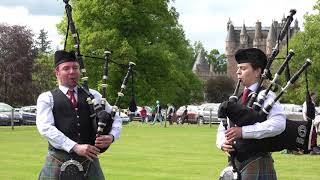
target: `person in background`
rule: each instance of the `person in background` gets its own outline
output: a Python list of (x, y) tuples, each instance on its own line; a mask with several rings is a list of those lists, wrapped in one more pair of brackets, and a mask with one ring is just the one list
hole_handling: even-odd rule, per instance
[[(311, 149), (310, 154), (315, 155), (320, 155), (320, 149), (317, 145), (317, 136), (316, 127), (314, 126), (313, 128), (311, 140)], [(306, 100), (303, 104), (302, 112), (304, 120), (307, 121), (307, 105)], [(315, 104), (316, 98), (316, 94), (315, 92), (311, 92), (310, 95), (311, 99), (313, 104)]]
[(167, 110), (167, 118), (169, 122), (170, 125), (174, 124), (173, 123), (173, 119), (175, 111), (175, 107), (173, 105), (169, 104), (167, 104), (168, 109)]
[(146, 122), (147, 124), (148, 121), (148, 117), (147, 119), (148, 115), (147, 117), (147, 112), (144, 106), (143, 106), (141, 110), (140, 111), (141, 121), (142, 123)]
[(189, 124), (188, 117), (188, 107), (189, 106), (185, 105), (185, 109), (182, 115), (182, 124), (185, 124), (183, 123), (188, 122)]
[(155, 112), (155, 116), (153, 121), (152, 124), (155, 124), (158, 119), (162, 125), (162, 120), (161, 107), (160, 102), (158, 99), (156, 102)]

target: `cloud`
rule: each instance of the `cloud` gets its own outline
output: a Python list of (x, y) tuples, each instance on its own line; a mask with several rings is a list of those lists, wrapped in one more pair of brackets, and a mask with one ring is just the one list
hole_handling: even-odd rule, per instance
[(296, 9), (297, 13), (293, 18), (298, 19), (300, 27), (303, 27), (303, 16), (306, 12), (313, 13), (313, 7), (316, 3), (317, 0), (310, 0), (306, 1), (296, 0), (271, 0), (267, 1), (247, 0), (240, 1), (228, 0), (200, 0), (194, 1), (176, 0), (173, 4), (179, 14), (179, 23), (183, 25), (186, 36), (192, 43), (196, 41), (201, 41), (204, 45), (207, 51), (214, 49), (218, 49), (220, 52), (224, 52), (226, 35), (227, 33), (226, 28), (229, 17), (235, 26), (242, 26), (244, 22), (248, 28), (250, 26), (255, 26), (255, 23), (259, 20), (262, 24), (263, 27), (270, 26), (273, 20), (281, 21), (282, 17), (289, 15), (290, 9)]
[[(311, 13), (314, 6), (318, 0), (270, 0), (266, 1), (248, 0), (237, 1), (233, 0), (198, 0), (194, 1), (176, 0), (171, 3), (179, 14), (179, 22), (183, 27), (187, 38), (192, 44), (196, 41), (201, 41), (204, 45), (207, 51), (217, 48), (220, 52), (224, 52), (226, 33), (227, 35), (226, 27), (229, 17), (235, 26), (241, 26), (244, 22), (247, 27), (254, 26), (257, 20), (261, 22), (263, 27), (270, 26), (272, 20), (281, 21), (282, 17), (288, 15), (290, 9), (295, 8), (298, 13), (293, 17), (298, 19), (300, 27), (303, 27), (303, 15), (307, 12)], [(57, 34), (56, 24), (60, 22), (64, 12), (64, 2), (61, 0), (0, 0), (0, 23), (5, 22), (9, 24), (16, 24), (25, 25), (37, 34), (43, 27), (48, 32), (49, 38), (51, 40), (54, 48), (65, 38), (61, 37)]]
[(19, 25), (26, 26), (28, 30), (30, 28), (35, 35), (35, 37), (37, 37), (41, 29), (43, 29), (48, 32), (48, 39), (52, 41), (52, 48), (55, 49), (57, 48), (55, 47), (60, 45), (61, 36), (57, 33), (56, 23), (57, 24), (62, 20), (62, 16), (56, 16), (34, 15), (30, 14), (29, 10), (24, 7), (20, 6), (14, 7), (9, 8), (0, 6), (0, 23), (5, 23), (11, 25)]
[(64, 6), (62, 5), (64, 4), (62, 0), (1, 0), (0, 2), (0, 6), (5, 7), (11, 8), (18, 7), (23, 7), (29, 10), (30, 14), (35, 15), (55, 16), (59, 16), (63, 15)]

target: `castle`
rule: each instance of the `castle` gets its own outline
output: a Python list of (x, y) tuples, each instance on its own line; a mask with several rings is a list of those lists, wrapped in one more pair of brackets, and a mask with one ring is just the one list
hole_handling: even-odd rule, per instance
[(211, 78), (215, 76), (221, 75), (225, 75), (225, 73), (223, 73), (215, 72), (212, 64), (208, 62), (208, 61), (205, 57), (203, 50), (200, 50), (200, 51), (197, 56), (194, 64), (192, 69), (193, 73), (197, 75), (202, 81), (206, 81)]
[[(230, 19), (227, 23), (227, 34), (225, 48), (225, 54), (228, 60), (227, 73), (228, 76), (232, 77), (235, 82), (237, 81), (236, 72), (237, 68), (237, 64), (234, 56), (236, 51), (241, 48), (248, 48), (253, 47), (261, 49), (262, 51), (266, 53), (267, 57), (271, 56), (272, 51), (276, 44), (277, 38), (286, 22), (286, 18), (284, 16), (279, 24), (276, 20), (272, 22), (270, 27), (262, 27), (261, 22), (257, 21), (255, 27), (248, 27), (244, 24), (240, 27), (234, 27), (234, 26)], [(197, 75), (201, 80), (205, 81), (215, 76), (220, 75), (224, 75), (213, 71), (212, 64), (209, 64), (204, 55), (204, 52), (200, 51), (197, 57), (192, 69), (193, 73)], [(300, 30), (296, 19), (293, 26), (289, 28), (288, 32), (286, 36), (280, 44), (280, 49), (286, 44), (286, 40), (287, 36), (290, 39), (294, 34)]]
[[(242, 27), (234, 27), (230, 19), (227, 24), (227, 31), (226, 44), (225, 54), (228, 60), (227, 75), (231, 77), (237, 82), (237, 77), (236, 73), (237, 69), (237, 64), (234, 56), (236, 51), (241, 48), (252, 48), (250, 47), (258, 48), (265, 52), (268, 58), (272, 53), (272, 51), (276, 44), (280, 32), (284, 26), (286, 21), (286, 17), (283, 17), (280, 23), (273, 21), (270, 27), (262, 27), (261, 22), (257, 21), (255, 27), (246, 27), (244, 23)], [(294, 34), (300, 30), (297, 19), (296, 21), (295, 19), (293, 27), (290, 27), (287, 34), (284, 38), (280, 45), (280, 49), (287, 44), (286, 38), (290, 39)]]

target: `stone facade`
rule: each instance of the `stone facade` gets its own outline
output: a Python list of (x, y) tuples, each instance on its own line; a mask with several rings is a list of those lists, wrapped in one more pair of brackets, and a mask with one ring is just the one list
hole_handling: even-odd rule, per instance
[[(277, 38), (284, 25), (286, 21), (286, 18), (283, 18), (279, 24), (276, 20), (272, 22), (270, 27), (262, 27), (261, 22), (257, 21), (255, 27), (246, 27), (244, 23), (242, 27), (235, 27), (229, 18), (227, 25), (227, 34), (225, 48), (225, 54), (228, 60), (227, 74), (235, 80), (235, 82), (237, 81), (236, 72), (237, 68), (237, 64), (234, 56), (236, 51), (241, 48), (249, 48), (253, 47), (258, 48), (265, 52), (268, 58), (272, 53), (272, 51), (276, 44)], [(295, 20), (293, 26), (289, 30), (287, 35), (290, 39), (296, 32), (300, 30), (297, 19)], [(280, 50), (286, 43), (286, 36), (280, 44)]]

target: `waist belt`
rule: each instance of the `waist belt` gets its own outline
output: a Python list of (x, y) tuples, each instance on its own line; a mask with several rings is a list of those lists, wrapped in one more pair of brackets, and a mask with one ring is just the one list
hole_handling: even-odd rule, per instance
[(49, 145), (48, 149), (48, 153), (55, 158), (60, 161), (63, 162), (73, 159), (71, 160), (75, 160), (81, 163), (82, 163), (87, 160), (85, 157), (77, 155), (77, 154), (73, 152), (71, 153), (69, 153), (63, 150), (52, 147), (54, 146)]

